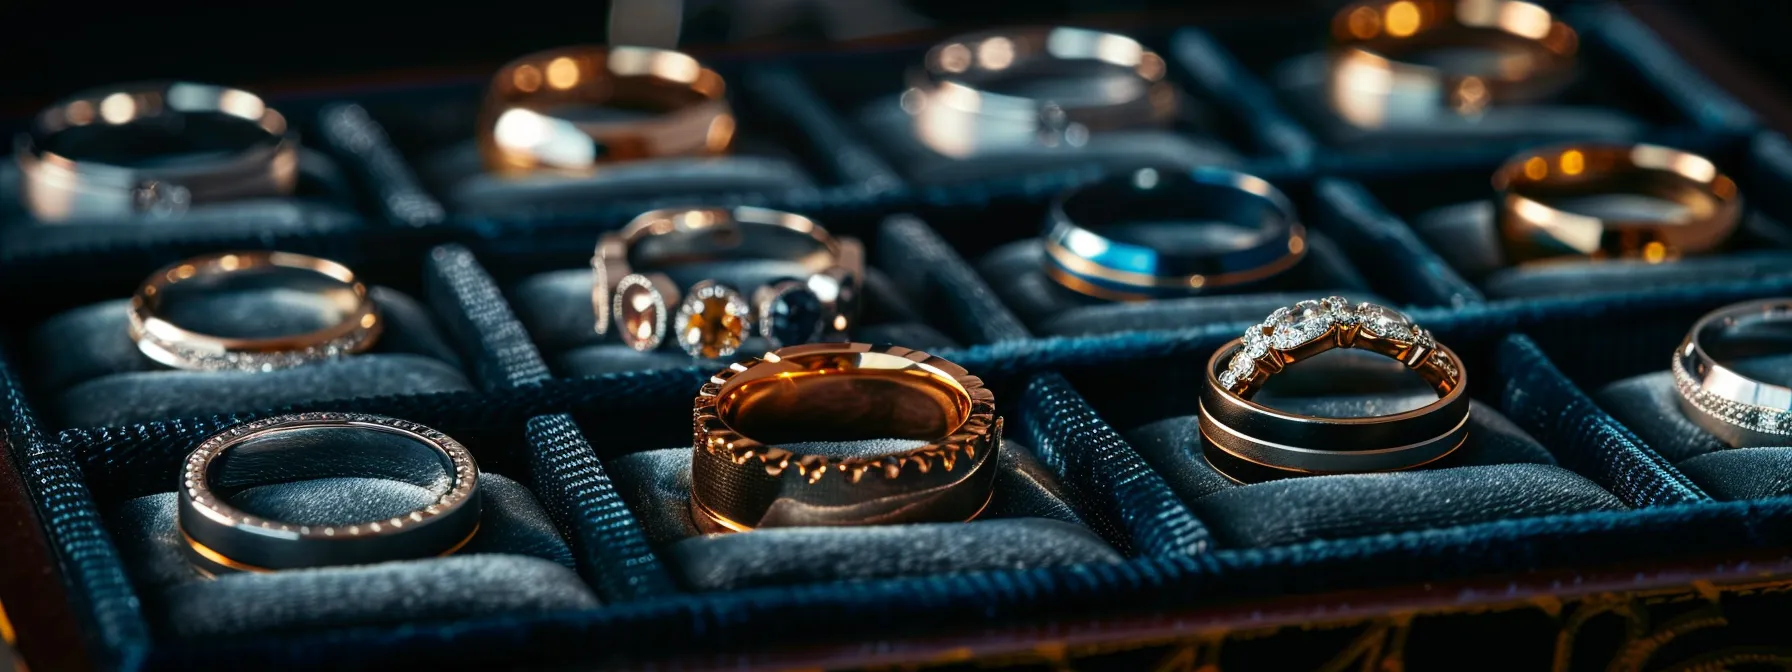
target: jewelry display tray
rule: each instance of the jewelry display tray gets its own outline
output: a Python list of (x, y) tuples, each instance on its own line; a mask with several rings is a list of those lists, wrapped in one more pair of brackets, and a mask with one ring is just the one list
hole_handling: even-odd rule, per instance
[[(1173, 129), (1190, 155), (1102, 151), (967, 167), (952, 181), (916, 179), (936, 164), (894, 147), (866, 109), (890, 98), (931, 38), (769, 58), (696, 51), (729, 80), (743, 135), (737, 164), (642, 163), (626, 177), (555, 186), (550, 199), (498, 185), (470, 200), (438, 177), (468, 135), (483, 81), (392, 82), (382, 89), (267, 97), (299, 127), (310, 167), (298, 198), (197, 209), (171, 221), (35, 225), (18, 206), (13, 164), (0, 171), (0, 293), (11, 309), (1, 344), (0, 600), (32, 669), (334, 669), (492, 666), (808, 668), (1010, 664), (1082, 668), (1459, 669), (1464, 660), (1501, 669), (1792, 658), (1781, 625), (1792, 604), (1792, 478), (1737, 479), (1786, 469), (1792, 447), (1730, 451), (1728, 462), (1680, 468), (1701, 451), (1644, 440), (1673, 435), (1617, 421), (1649, 414), (1638, 378), (1667, 369), (1669, 354), (1699, 315), (1733, 302), (1792, 294), (1792, 144), (1674, 53), (1647, 25), (1613, 2), (1564, 9), (1581, 36), (1586, 74), (1557, 104), (1511, 111), (1503, 132), (1469, 129), (1443, 141), (1341, 136), (1316, 121), (1289, 73), (1325, 32), (1326, 14), (1184, 26), (1117, 25), (1163, 53), (1190, 109)], [(690, 203), (764, 206), (800, 213), (867, 245), (872, 331), (963, 365), (995, 389), (1010, 455), (991, 515), (967, 524), (837, 530), (707, 545), (674, 531), (680, 449), (688, 455), (690, 399), (721, 363), (604, 364), (609, 373), (577, 376), (565, 339), (539, 311), (578, 300), (524, 294), (546, 273), (584, 269), (598, 235), (653, 207)], [(187, 451), (220, 428), (276, 414), (326, 410), (388, 415), (435, 427), (468, 445), (504, 500), (479, 533), (492, 539), (449, 558), (202, 580), (154, 558), (156, 526)], [(1463, 462), (1414, 472), (1309, 478), (1242, 486), (1215, 480), (1184, 427), (1208, 356), (1277, 306), (1335, 293), (1397, 304), (1463, 357), (1481, 443)], [(90, 354), (39, 329), (85, 307), (126, 297), (147, 273), (190, 255), (233, 249), (276, 249), (337, 259), (419, 312), (404, 347), (460, 369), (451, 382), (413, 386), (349, 378), (242, 393), (186, 379), (181, 400), (142, 396), (178, 371), (110, 371), (146, 381), (111, 394), (74, 394), (42, 373)], [(995, 254), (1037, 236), (1046, 201), (1067, 188), (1122, 171), (1225, 162), (1287, 191), (1320, 244), (1290, 281), (1255, 292), (1107, 307), (1047, 296), (1015, 310), (1036, 275), (1002, 271)], [(1491, 170), (1519, 148), (1589, 137), (1672, 145), (1706, 155), (1737, 180), (1750, 209), (1733, 248), (1715, 257), (1625, 270), (1582, 264), (1537, 271), (1492, 268), (1483, 213)]]

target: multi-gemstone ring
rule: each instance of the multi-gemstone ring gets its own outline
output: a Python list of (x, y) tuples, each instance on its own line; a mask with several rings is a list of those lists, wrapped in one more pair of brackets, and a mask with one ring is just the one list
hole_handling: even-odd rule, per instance
[[(621, 341), (638, 351), (653, 351), (670, 338), (690, 356), (709, 359), (732, 356), (751, 333), (764, 338), (771, 347), (842, 339), (854, 325), (864, 270), (863, 248), (855, 238), (831, 236), (823, 227), (801, 215), (761, 208), (671, 208), (641, 214), (621, 230), (601, 236), (592, 263), (594, 278), (592, 299), (598, 335), (615, 328)], [(718, 280), (703, 279), (682, 290), (666, 271), (682, 266), (752, 260), (785, 262), (793, 274), (770, 278), (747, 293)]]
[[(1465, 441), (1468, 431), (1469, 403), (1466, 372), (1456, 355), (1403, 313), (1377, 304), (1363, 303), (1354, 306), (1339, 296), (1279, 308), (1261, 323), (1248, 328), (1242, 337), (1219, 348), (1207, 364), (1205, 386), (1200, 399), (1200, 428), (1210, 447), (1205, 456), (1224, 473), (1241, 481), (1302, 475), (1369, 472), (1409, 469), (1445, 458)], [(1269, 378), (1293, 364), (1337, 347), (1372, 351), (1400, 361), (1426, 381), (1440, 398), (1418, 409), (1390, 415), (1348, 418), (1317, 417), (1285, 412), (1251, 401)]]

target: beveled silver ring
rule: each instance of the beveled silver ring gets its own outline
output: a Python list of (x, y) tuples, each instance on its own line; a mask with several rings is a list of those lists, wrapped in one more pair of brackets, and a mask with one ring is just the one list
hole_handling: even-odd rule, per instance
[[(179, 486), (178, 526), (194, 564), (207, 572), (266, 571), (422, 558), (450, 554), (468, 542), (478, 529), (480, 517), (479, 469), (467, 448), (441, 432), (413, 422), (365, 414), (318, 412), (273, 417), (227, 429), (205, 440), (187, 457)], [(216, 487), (218, 463), (247, 448), (283, 448), (255, 445), (318, 429), (348, 429), (385, 433), (412, 441), (437, 454), (447, 474), (446, 489), (430, 504), (390, 519), (328, 525), (308, 525), (256, 516), (231, 505)], [(317, 450), (319, 443), (301, 441), (285, 450)]]
[[(985, 150), (1019, 146), (1081, 146), (1093, 132), (1168, 125), (1174, 115), (1177, 101), (1174, 88), (1167, 81), (1164, 59), (1135, 39), (1119, 34), (1072, 27), (1029, 27), (960, 35), (930, 49), (921, 67), (910, 75), (911, 85), (902, 97), (903, 108), (911, 114), (917, 139), (943, 155), (961, 157)], [(1090, 69), (1127, 75), (1126, 86), (1088, 86), (1077, 97), (1035, 98), (999, 92), (1001, 82), (1023, 76), (1060, 75)]]
[[(1733, 304), (1707, 314), (1694, 324), (1674, 355), (1671, 367), (1681, 407), (1687, 418), (1731, 447), (1792, 446), (1792, 388), (1752, 379), (1718, 362), (1709, 349), (1723, 346), (1739, 355), (1760, 354), (1747, 352), (1745, 346), (1733, 342), (1737, 331), (1760, 326), (1776, 326), (1792, 330), (1792, 299), (1777, 298)], [(1773, 354), (1788, 354), (1783, 349)], [(1776, 344), (1784, 349), (1786, 341)]]
[[(597, 334), (607, 334), (613, 325), (622, 341), (639, 352), (656, 350), (669, 337), (693, 357), (709, 359), (733, 356), (749, 333), (757, 333), (774, 348), (811, 342), (843, 340), (856, 321), (864, 271), (863, 248), (855, 238), (834, 236), (808, 217), (776, 210), (744, 207), (673, 207), (643, 213), (619, 231), (601, 235), (592, 261), (593, 277), (592, 301)], [(807, 275), (778, 279), (745, 293), (715, 280), (703, 280), (681, 290), (662, 270), (684, 264), (748, 259), (791, 261), (804, 268)]]
[[(293, 193), (298, 179), (297, 138), (282, 115), (253, 93), (232, 88), (186, 82), (141, 82), (81, 92), (43, 110), (15, 141), (15, 159), (23, 175), (22, 201), (38, 221), (51, 222), (90, 217), (175, 216), (195, 205)], [(61, 146), (76, 134), (157, 128), (185, 138), (198, 133), (197, 118), (216, 119), (228, 132), (195, 139), (211, 142), (224, 135), (235, 136), (217, 156), (156, 166), (132, 166), (71, 157)]]

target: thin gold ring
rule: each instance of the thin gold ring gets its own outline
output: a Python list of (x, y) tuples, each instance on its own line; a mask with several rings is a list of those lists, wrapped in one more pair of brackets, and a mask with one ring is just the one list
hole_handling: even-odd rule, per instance
[[(140, 286), (130, 301), (128, 333), (143, 354), (172, 368), (215, 371), (268, 371), (348, 356), (370, 349), (383, 331), (383, 320), (367, 289), (352, 270), (337, 262), (293, 253), (258, 251), (236, 251), (194, 257), (165, 267), (150, 275)], [(344, 287), (354, 301), (336, 324), (308, 333), (268, 338), (235, 338), (205, 334), (182, 327), (165, 315), (162, 304), (170, 289), (182, 283), (217, 279), (224, 275), (293, 271), (320, 275)]]

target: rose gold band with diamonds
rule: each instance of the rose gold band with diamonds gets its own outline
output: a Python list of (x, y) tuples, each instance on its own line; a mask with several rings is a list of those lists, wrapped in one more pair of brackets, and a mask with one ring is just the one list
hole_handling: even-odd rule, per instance
[[(179, 487), (178, 525), (190, 558), (199, 569), (214, 574), (239, 571), (265, 571), (349, 564), (360, 564), (452, 554), (477, 534), (481, 509), (478, 466), (468, 450), (449, 436), (423, 425), (387, 417), (346, 413), (318, 412), (273, 417), (230, 428), (207, 439), (187, 457)], [(231, 451), (253, 447), (256, 451), (320, 449), (319, 432), (346, 431), (392, 434), (404, 442), (434, 453), (447, 474), (445, 490), (429, 505), (390, 519), (341, 524), (304, 524), (270, 519), (245, 512), (225, 501), (228, 495), (213, 488), (222, 477), (216, 473)]]
[[(1732, 448), (1792, 445), (1792, 388), (1756, 380), (1718, 362), (1708, 348), (1722, 345), (1727, 332), (1778, 324), (1781, 329), (1792, 327), (1792, 299), (1777, 298), (1732, 304), (1705, 315), (1691, 329), (1674, 355), (1671, 368), (1682, 409), (1687, 418)], [(1737, 354), (1762, 354), (1757, 351)]]
[[(813, 341), (842, 340), (857, 321), (857, 305), (864, 274), (864, 251), (857, 239), (833, 236), (810, 218), (786, 212), (754, 207), (682, 207), (650, 211), (637, 217), (620, 231), (601, 235), (592, 261), (593, 279), (592, 297), (596, 334), (607, 334), (613, 323), (623, 343), (639, 351), (656, 350), (670, 335), (691, 356), (709, 359), (732, 356), (753, 328), (773, 347)], [(712, 280), (701, 280), (682, 292), (665, 273), (654, 270), (690, 263), (750, 259), (789, 261), (804, 269), (805, 276), (784, 279), (744, 292)], [(806, 308), (806, 321), (793, 316), (795, 305)]]
[[(990, 501), (1001, 442), (1002, 419), (996, 416), (993, 395), (979, 379), (951, 362), (906, 348), (855, 343), (820, 343), (789, 347), (729, 367), (704, 384), (694, 402), (694, 448), (692, 468), (692, 509), (701, 527), (713, 532), (792, 526), (835, 526), (964, 521), (976, 517)], [(774, 444), (859, 441), (894, 447), (876, 453), (795, 451)]]
[[(185, 260), (157, 270), (140, 285), (128, 307), (128, 334), (146, 356), (171, 368), (216, 371), (268, 371), (357, 354), (371, 347), (383, 331), (384, 323), (366, 288), (352, 270), (336, 262), (298, 254), (262, 251), (242, 251), (211, 254)], [(354, 306), (345, 308), (338, 323), (313, 332), (270, 338), (230, 338), (200, 333), (173, 323), (162, 308), (168, 290), (180, 283), (217, 280), (221, 275), (296, 271), (317, 275), (339, 284), (353, 298)]]
[[(1467, 374), (1456, 355), (1396, 310), (1365, 303), (1353, 307), (1337, 296), (1280, 309), (1262, 324), (1251, 327), (1244, 337), (1222, 346), (1208, 362), (1198, 422), (1208, 445), (1221, 453), (1208, 452), (1209, 459), (1222, 472), (1244, 481), (1225, 462), (1243, 463), (1253, 475), (1250, 480), (1308, 474), (1355, 473), (1409, 469), (1441, 459), (1459, 447), (1468, 434)], [(1268, 377), (1298, 362), (1333, 348), (1355, 348), (1382, 354), (1406, 364), (1436, 390), (1440, 399), (1421, 408), (1393, 415), (1356, 418), (1325, 418), (1284, 412), (1250, 401)]]
[[(23, 175), (21, 200), (39, 222), (53, 222), (94, 217), (179, 214), (192, 205), (292, 193), (298, 182), (297, 138), (289, 131), (285, 118), (252, 93), (223, 87), (183, 82), (143, 82), (79, 93), (37, 114), (29, 131), (17, 136), (15, 158)], [(182, 117), (197, 114), (213, 115), (246, 128), (254, 139), (227, 156), (174, 167), (138, 168), (74, 159), (55, 150), (60, 137), (67, 132), (122, 130), (139, 123), (178, 128), (193, 126)]]

